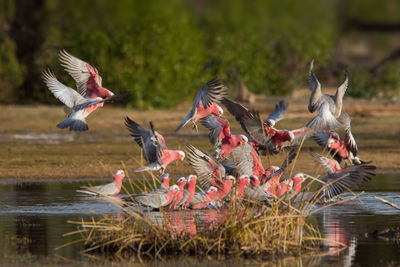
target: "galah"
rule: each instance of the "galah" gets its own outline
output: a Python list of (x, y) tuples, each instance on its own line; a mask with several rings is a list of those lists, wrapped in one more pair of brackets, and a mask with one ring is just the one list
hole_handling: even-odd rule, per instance
[(182, 199), (178, 204), (177, 206), (179, 207), (186, 208), (189, 204), (193, 198), (195, 193), (196, 188), (197, 176), (195, 175), (189, 175), (187, 179), (187, 182), (185, 190), (184, 190)]
[(265, 171), (260, 158), (255, 150), (251, 145), (247, 143), (242, 146), (235, 148), (232, 152), (234, 164), (236, 167), (236, 171), (237, 175), (247, 175), (249, 176), (254, 175), (260, 177), (265, 177)]
[(115, 94), (102, 86), (102, 79), (98, 72), (96, 68), (90, 64), (85, 62), (70, 54), (64, 50), (60, 50), (59, 53), (59, 58), (61, 65), (72, 77), (75, 81), (79, 93), (86, 98), (99, 98), (105, 99), (110, 97)]
[(370, 180), (372, 176), (375, 176), (374, 170), (375, 172), (376, 167), (372, 165), (361, 164), (359, 165), (355, 165), (348, 168), (342, 169), (334, 173), (329, 173), (322, 179), (323, 183), (320, 184), (317, 191), (311, 199), (312, 200), (317, 202), (322, 203), (326, 202), (341, 194), (346, 191), (349, 191), (354, 189), (361, 184), (366, 182)]
[[(128, 116), (125, 119), (125, 124), (135, 141), (142, 149), (143, 156), (150, 164), (144, 167), (136, 169), (135, 172), (150, 171), (155, 171), (159, 170), (162, 172), (164, 172), (168, 165), (172, 162), (176, 160), (183, 160), (185, 156), (185, 152), (178, 150), (169, 150), (166, 145), (166, 143), (162, 135), (160, 134), (152, 128), (151, 130), (143, 127), (132, 120)], [(150, 123), (151, 127), (153, 125)]]
[(218, 191), (213, 201), (213, 204), (218, 207), (220, 207), (223, 205), (223, 201), (224, 199), (230, 192), (234, 183), (235, 183), (235, 179), (233, 176), (229, 175), (228, 175), (222, 179), (222, 181), (218, 179), (215, 182), (218, 189)]
[(164, 191), (164, 192), (168, 191), (169, 187), (170, 187), (169, 184), (170, 180), (169, 175), (168, 173), (164, 173), (161, 178), (161, 182), (158, 188), (157, 187), (157, 191), (161, 191), (160, 192)]
[(236, 198), (239, 199), (243, 199), (244, 195), (244, 191), (249, 182), (249, 176), (247, 175), (242, 175), (237, 178), (236, 194)]
[(306, 127), (312, 128), (313, 130), (320, 131), (331, 131), (342, 126), (337, 119), (341, 114), (342, 107), (343, 103), (343, 98), (348, 86), (348, 74), (346, 70), (345, 75), (345, 81), (338, 88), (335, 95), (322, 94), (321, 85), (317, 78), (313, 72), (314, 61), (312, 61), (310, 65), (309, 76), (309, 81), (311, 92), (308, 107), (309, 112), (313, 113), (318, 110), (319, 114), (307, 123)]
[(328, 158), (313, 152), (311, 152), (311, 155), (315, 161), (319, 162), (320, 164), (324, 166), (328, 173), (335, 173), (341, 170), (341, 168), (338, 162), (334, 159), (330, 159)]
[(195, 194), (192, 200), (189, 204), (189, 207), (192, 209), (203, 209), (207, 207), (214, 199), (218, 191), (218, 190), (216, 187), (212, 186), (206, 191), (205, 195), (204, 193), (195, 193)]
[(184, 188), (186, 184), (187, 181), (185, 177), (181, 177), (176, 181), (176, 185), (178, 186), (180, 191), (178, 192), (173, 200), (169, 205), (170, 208), (172, 209), (176, 209), (178, 206), (183, 197), (184, 192)]
[(196, 122), (200, 119), (210, 114), (220, 116), (223, 114), (223, 110), (218, 104), (226, 93), (227, 89), (218, 79), (213, 79), (205, 84), (196, 95), (193, 106), (191, 110), (185, 117), (181, 124), (177, 127), (176, 132), (178, 131), (185, 125), (190, 121), (193, 126), (197, 130)]
[(53, 72), (49, 70), (42, 71), (42, 77), (49, 90), (53, 93), (53, 95), (66, 105), (66, 106), (70, 111), (68, 115), (67, 119), (57, 125), (57, 127), (63, 129), (69, 127), (70, 131), (84, 131), (88, 130), (88, 126), (85, 119), (88, 115), (99, 107), (103, 106), (104, 102), (112, 101), (121, 96), (115, 96), (115, 95), (105, 99), (99, 97), (91, 99), (85, 98), (73, 89), (65, 85), (58, 81)]
[(262, 150), (271, 153), (279, 153), (285, 148), (289, 148), (300, 144), (303, 138), (307, 138), (313, 134), (313, 130), (309, 128), (305, 127), (293, 130), (281, 130), (274, 128), (275, 124), (279, 121), (283, 119), (287, 110), (287, 105), (284, 101), (280, 101), (276, 106), (275, 109), (263, 123), (258, 112), (254, 111), (250, 111), (242, 105), (230, 99), (225, 98), (221, 101), (240, 124), (245, 132), (251, 136), (250, 144), (257, 150)]
[(334, 155), (335, 160), (339, 163), (343, 160), (349, 160), (351, 164), (360, 164), (365, 163), (357, 157), (358, 149), (356, 142), (352, 134), (351, 129), (351, 120), (348, 114), (344, 113), (341, 117), (345, 130), (345, 136), (343, 140), (340, 140), (339, 134), (335, 132), (318, 132), (311, 137), (322, 147), (327, 147), (332, 155)]
[(119, 193), (121, 189), (122, 185), (122, 182), (125, 176), (124, 171), (122, 170), (118, 170), (114, 175), (114, 181), (110, 183), (104, 185), (92, 186), (90, 187), (84, 186), (77, 190), (76, 191), (76, 192), (88, 194), (93, 195), (102, 195), (113, 196)]
[(221, 117), (213, 115), (209, 115), (199, 120), (201, 124), (210, 130), (209, 137), (212, 146), (216, 147), (217, 149), (212, 155), (217, 158), (221, 157), (219, 156), (225, 157), (229, 156), (233, 149), (244, 144), (248, 142), (248, 138), (243, 135), (232, 135), (229, 126), (229, 122)]
[(138, 202), (140, 204), (146, 207), (158, 208), (163, 207), (169, 205), (180, 191), (179, 187), (176, 185), (172, 185), (168, 190), (167, 192), (152, 192), (154, 193), (141, 194), (133, 196), (134, 200)]

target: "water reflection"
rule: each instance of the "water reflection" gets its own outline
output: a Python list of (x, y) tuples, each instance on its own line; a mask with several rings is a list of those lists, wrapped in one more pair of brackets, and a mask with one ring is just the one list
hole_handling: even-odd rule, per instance
[[(27, 254), (52, 257), (55, 253), (54, 248), (71, 241), (77, 237), (62, 237), (64, 233), (76, 230), (76, 226), (65, 222), (69, 220), (88, 220), (97, 214), (112, 214), (123, 219), (123, 214), (119, 208), (105, 199), (85, 196), (75, 193), (75, 189), (88, 182), (71, 182), (67, 183), (53, 182), (45, 183), (34, 183), (4, 184), (0, 185), (0, 249), (0, 257), (13, 255), (15, 256)], [(374, 199), (373, 195), (378, 195), (395, 203), (400, 203), (400, 195), (391, 192), (379, 185), (382, 191), (376, 193), (370, 186), (369, 191), (360, 197), (361, 201), (354, 201), (337, 206), (330, 207), (318, 213), (311, 219), (318, 225), (325, 237), (324, 248), (325, 256), (312, 260), (299, 260), (301, 264), (307, 263), (307, 265), (321, 264), (334, 266), (369, 265), (384, 265), (395, 262), (400, 262), (400, 243), (361, 238), (360, 234), (391, 226), (400, 225), (400, 212)], [(166, 220), (172, 238), (194, 236), (197, 232), (211, 230), (225, 222), (227, 210), (211, 210), (192, 211), (151, 212), (152, 219), (160, 224)], [(82, 246), (78, 244), (64, 248), (56, 253), (67, 258), (74, 259), (79, 258)], [(397, 183), (397, 176), (391, 177)], [(117, 197), (113, 200), (117, 202), (121, 199)], [(237, 262), (229, 265), (241, 265)], [(390, 184), (386, 175), (386, 183)], [(296, 265), (300, 263), (295, 259)], [(340, 244), (346, 244), (345, 248)]]

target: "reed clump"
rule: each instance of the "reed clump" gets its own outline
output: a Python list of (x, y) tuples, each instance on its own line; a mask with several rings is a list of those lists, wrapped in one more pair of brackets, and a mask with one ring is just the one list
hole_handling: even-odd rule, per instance
[(79, 229), (71, 234), (80, 234), (81, 238), (74, 242), (84, 242), (86, 248), (83, 252), (92, 255), (100, 255), (117, 259), (142, 261), (146, 260), (163, 259), (176, 256), (189, 256), (204, 257), (209, 256), (219, 259), (229, 257), (264, 257), (280, 255), (296, 255), (307, 252), (319, 250), (321, 248), (322, 238), (320, 232), (306, 220), (308, 212), (300, 207), (294, 207), (280, 199), (271, 206), (256, 205), (249, 203), (232, 200), (226, 209), (214, 210), (210, 209), (197, 211), (188, 210), (172, 211), (164, 210), (157, 212), (142, 211), (139, 207), (125, 207), (119, 203), (122, 213), (118, 216), (103, 215), (102, 219), (89, 221), (69, 221), (78, 225)]

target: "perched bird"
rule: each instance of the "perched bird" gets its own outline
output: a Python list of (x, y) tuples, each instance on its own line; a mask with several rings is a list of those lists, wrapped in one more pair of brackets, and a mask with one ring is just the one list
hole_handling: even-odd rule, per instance
[(216, 158), (229, 156), (233, 149), (244, 144), (248, 142), (248, 138), (243, 135), (231, 135), (229, 126), (229, 122), (221, 117), (213, 115), (209, 115), (200, 119), (199, 122), (204, 126), (210, 130), (209, 137), (212, 146), (216, 147), (217, 149), (212, 155)]
[(138, 202), (140, 204), (147, 207), (157, 208), (164, 207), (168, 205), (173, 201), (176, 196), (180, 191), (179, 187), (176, 185), (172, 185), (168, 190), (167, 192), (152, 192), (154, 193), (141, 194), (133, 196), (134, 200)]
[(162, 176), (162, 178), (161, 183), (157, 189), (157, 191), (161, 192), (164, 191), (164, 192), (168, 191), (169, 187), (170, 187), (169, 184), (170, 178), (169, 180), (169, 175), (168, 173), (164, 173)]
[(306, 126), (313, 129), (317, 131), (331, 131), (341, 126), (337, 119), (341, 114), (342, 107), (343, 103), (343, 98), (348, 86), (348, 74), (349, 73), (345, 72), (345, 81), (338, 88), (335, 95), (322, 94), (321, 87), (320, 83), (316, 77), (313, 72), (314, 61), (312, 61), (310, 65), (309, 78), (309, 82), (311, 91), (308, 108), (309, 112), (313, 113), (318, 110), (319, 114), (310, 121)]
[(103, 106), (104, 102), (108, 101), (112, 101), (115, 97), (111, 97), (104, 99), (100, 97), (89, 99), (82, 96), (78, 92), (71, 88), (65, 85), (58, 81), (54, 74), (49, 70), (45, 70), (42, 74), (43, 79), (45, 83), (49, 89), (54, 95), (57, 98), (62, 102), (70, 109), (69, 116), (62, 122), (57, 125), (57, 127), (63, 129), (69, 127), (70, 131), (84, 131), (88, 130), (88, 126), (85, 119), (88, 115), (99, 107)]
[(185, 125), (190, 121), (193, 126), (197, 130), (196, 122), (200, 119), (210, 114), (220, 116), (223, 114), (223, 110), (218, 104), (226, 93), (227, 89), (218, 79), (213, 79), (205, 84), (196, 95), (193, 106), (191, 110), (185, 117), (181, 124), (177, 127), (176, 132), (178, 131)]
[(115, 94), (102, 86), (102, 77), (98, 74), (98, 70), (90, 64), (75, 57), (64, 50), (59, 51), (59, 59), (63, 68), (70, 74), (75, 81), (79, 93), (86, 98), (95, 98), (99, 97), (103, 99), (109, 98)]
[(83, 193), (91, 195), (102, 195), (113, 196), (119, 193), (121, 189), (123, 178), (124, 180), (125, 174), (123, 170), (118, 170), (114, 175), (114, 181), (110, 183), (103, 185), (87, 187), (88, 186), (84, 186), (77, 190), (76, 191), (76, 192)]
[(218, 190), (216, 187), (212, 186), (206, 191), (205, 195), (204, 193), (195, 193), (195, 194), (192, 200), (189, 204), (189, 207), (192, 209), (202, 209), (207, 207), (214, 199), (218, 191)]
[(221, 101), (240, 124), (245, 132), (250, 135), (252, 139), (250, 143), (256, 150), (262, 150), (271, 153), (279, 153), (285, 148), (289, 148), (300, 144), (303, 138), (307, 138), (313, 134), (312, 129), (305, 127), (293, 130), (287, 130), (283, 129), (281, 130), (274, 128), (275, 124), (279, 121), (283, 119), (287, 110), (287, 105), (284, 101), (280, 101), (276, 106), (275, 109), (263, 123), (258, 112), (254, 111), (250, 111), (242, 105), (230, 99), (225, 98)]
[(218, 189), (218, 191), (213, 201), (212, 202), (213, 205), (217, 207), (222, 207), (224, 198), (227, 197), (231, 190), (233, 185), (235, 182), (235, 177), (234, 177), (230, 175), (226, 175), (222, 180), (222, 181), (218, 179), (215, 182)]
[(249, 176), (247, 175), (242, 175), (237, 178), (236, 194), (236, 198), (239, 199), (243, 199), (244, 195), (244, 191), (249, 182)]
[(178, 192), (173, 200), (169, 205), (170, 208), (172, 209), (176, 209), (178, 206), (183, 197), (184, 192), (184, 188), (186, 184), (186, 178), (184, 177), (182, 177), (177, 180), (176, 184), (179, 188), (179, 192)]
[(339, 134), (335, 132), (318, 132), (311, 137), (322, 147), (327, 147), (330, 151), (330, 153), (334, 156), (335, 160), (339, 163), (343, 160), (349, 160), (351, 164), (361, 164), (364, 162), (357, 157), (358, 149), (356, 142), (352, 134), (351, 129), (351, 121), (350, 117), (347, 113), (343, 113), (341, 117), (345, 130), (345, 136), (343, 140), (340, 140)]
[(297, 173), (290, 179), (284, 180), (284, 181), (280, 183), (280, 188), (278, 192), (278, 196), (280, 197), (285, 194), (286, 194), (286, 199), (293, 199), (297, 198), (297, 197), (301, 191), (302, 187), (302, 184), (306, 179), (303, 173)]
[(186, 208), (192, 200), (194, 196), (196, 187), (197, 176), (195, 175), (189, 175), (187, 179), (186, 188), (183, 193), (183, 195), (182, 199), (178, 204), (177, 206), (179, 207)]
[(178, 150), (169, 150), (166, 145), (166, 143), (162, 135), (161, 135), (153, 129), (152, 123), (150, 123), (152, 129), (147, 129), (141, 126), (134, 121), (127, 117), (125, 119), (125, 124), (137, 144), (142, 148), (142, 152), (144, 157), (150, 164), (142, 168), (135, 169), (135, 172), (148, 171), (155, 171), (160, 170), (162, 173), (170, 163), (176, 160), (183, 160), (185, 156), (185, 152)]
[(328, 167), (328, 174), (321, 180), (324, 182), (320, 184), (317, 191), (311, 199), (317, 202), (322, 203), (326, 202), (343, 193), (343, 192), (352, 190), (361, 184), (369, 181), (371, 177), (375, 175), (374, 171), (376, 167), (372, 165), (360, 164), (361, 165), (356, 165), (334, 172), (330, 172), (331, 168)]

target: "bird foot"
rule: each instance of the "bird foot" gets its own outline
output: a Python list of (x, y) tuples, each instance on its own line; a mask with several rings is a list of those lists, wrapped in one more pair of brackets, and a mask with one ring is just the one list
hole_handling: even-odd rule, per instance
[(196, 132), (198, 132), (198, 128), (195, 122), (191, 121), (192, 123), (192, 128), (196, 130)]

